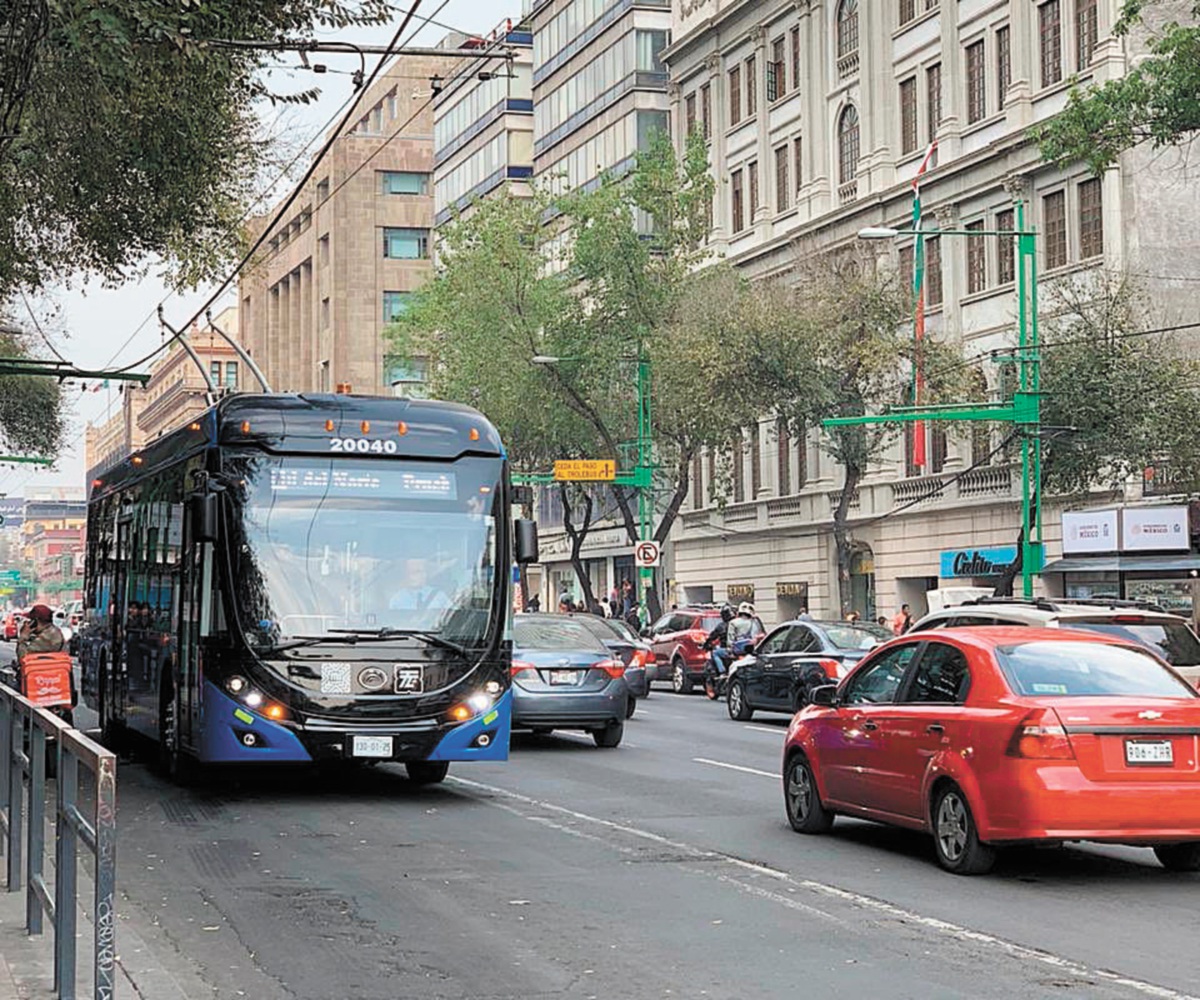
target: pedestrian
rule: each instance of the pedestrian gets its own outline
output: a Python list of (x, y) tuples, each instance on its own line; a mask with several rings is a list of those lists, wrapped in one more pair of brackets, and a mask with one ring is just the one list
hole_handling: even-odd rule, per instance
[(571, 594), (568, 588), (564, 585), (558, 597), (558, 603), (561, 609), (565, 605), (570, 605), (572, 601)]
[(803, 621), (809, 621), (813, 620), (810, 614), (807, 606), (801, 606), (796, 619)]
[(860, 619), (860, 613), (852, 610), (847, 613), (845, 617), (845, 621), (852, 624), (857, 623)]
[(629, 627), (633, 629), (635, 633), (640, 633), (642, 625), (640, 614), (640, 609), (636, 603), (631, 603), (624, 616), (624, 620)]
[(891, 625), (894, 635), (899, 636), (904, 634), (911, 629), (913, 622), (909, 603), (903, 603), (898, 613), (893, 617)]
[(530, 598), (528, 605), (528, 613), (535, 613), (540, 612), (540, 596), (536, 594)]
[(627, 616), (632, 609), (636, 606), (636, 597), (631, 582), (627, 578), (622, 581), (621, 589), (622, 595), (622, 613)]
[(888, 628), (890, 627), (887, 617), (882, 615), (877, 618), (877, 625), (884, 628)]

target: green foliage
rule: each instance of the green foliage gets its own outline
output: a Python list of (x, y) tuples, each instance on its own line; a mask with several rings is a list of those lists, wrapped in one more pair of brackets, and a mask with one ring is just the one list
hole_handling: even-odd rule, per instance
[[(60, 446), (64, 430), (62, 389), (55, 380), (41, 377), (19, 376), (0, 376), (0, 440), (5, 451), (52, 457)], [(27, 343), (16, 333), (0, 330), (0, 358), (22, 358), (30, 356)]]
[[(22, 34), (29, 59), (0, 68), (11, 85), (3, 97), (15, 137), (0, 144), (0, 298), (18, 287), (34, 288), (80, 270), (118, 281), (153, 257), (178, 261), (179, 279), (190, 284), (209, 278), (240, 251), (233, 232), (267, 150), (260, 138), (254, 106), (266, 94), (256, 74), (265, 61), (262, 54), (207, 46), (207, 38), (267, 39), (310, 32), (315, 22), (333, 26), (382, 21), (392, 13), (385, 0), (186, 0), (37, 0), (0, 9), (0, 31)], [(14, 59), (21, 46), (10, 43), (3, 56)], [(31, 17), (24, 8), (40, 9), (42, 18)]]
[[(1124, 77), (1096, 86), (1072, 90), (1066, 110), (1035, 133), (1045, 160), (1061, 164), (1084, 160), (1097, 176), (1113, 164), (1122, 152), (1146, 141), (1156, 148), (1178, 145), (1191, 139), (1200, 128), (1200, 24), (1165, 23), (1150, 41), (1150, 55), (1130, 68)], [(1129, 34), (1161, 0), (1127, 0), (1115, 30), (1119, 34)], [(1200, 18), (1200, 4), (1192, 4), (1192, 22)]]
[(1139, 336), (1147, 310), (1141, 295), (1126, 282), (1073, 282), (1060, 288), (1051, 303), (1055, 316), (1043, 326), (1043, 424), (1053, 430), (1043, 446), (1043, 490), (1052, 495), (1080, 494), (1097, 485), (1118, 487), (1131, 477), (1140, 479), (1144, 469), (1168, 458), (1180, 482), (1200, 483), (1200, 442), (1195, 433), (1195, 415), (1200, 409), (1200, 364), (1164, 338)]

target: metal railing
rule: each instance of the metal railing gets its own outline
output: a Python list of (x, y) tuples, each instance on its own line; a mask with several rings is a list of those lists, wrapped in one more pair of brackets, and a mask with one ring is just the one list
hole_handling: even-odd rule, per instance
[[(116, 861), (116, 756), (46, 710), (40, 709), (5, 684), (0, 684), (0, 844), (6, 853), (7, 891), (12, 894), (26, 887), (26, 928), (28, 935), (41, 935), (45, 916), (54, 926), (54, 991), (59, 1000), (76, 1000), (76, 977), (78, 856), (80, 843), (95, 856), (94, 891), (91, 916), (94, 930), (94, 1000), (112, 1000), (116, 975), (115, 865)], [(47, 771), (47, 747), (51, 746), (57, 768), (54, 811), (55, 820), (54, 887), (53, 896), (45, 879)], [(80, 806), (80, 765), (94, 776), (94, 797), (83, 812)]]

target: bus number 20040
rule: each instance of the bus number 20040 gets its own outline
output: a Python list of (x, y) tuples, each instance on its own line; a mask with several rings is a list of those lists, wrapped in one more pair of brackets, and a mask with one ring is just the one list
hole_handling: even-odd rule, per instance
[(330, 451), (340, 453), (356, 453), (397, 454), (399, 445), (394, 441), (371, 440), (363, 438), (330, 438)]

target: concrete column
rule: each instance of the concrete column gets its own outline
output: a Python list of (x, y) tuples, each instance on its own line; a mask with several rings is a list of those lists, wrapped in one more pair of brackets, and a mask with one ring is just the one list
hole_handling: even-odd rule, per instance
[[(752, 214), (751, 223), (760, 230), (757, 235), (759, 239), (765, 238), (765, 226), (772, 214), (768, 206), (770, 200), (767, 189), (767, 180), (772, 153), (770, 141), (770, 106), (767, 96), (767, 64), (769, 57), (768, 31), (763, 24), (753, 29), (751, 35), (755, 48), (755, 64), (757, 108), (757, 182), (758, 204)], [(747, 180), (747, 198), (749, 198), (749, 180)]]
[(829, 61), (833, 47), (827, 35), (825, 11), (828, 7), (806, 4), (801, 7), (800, 20), (802, 50), (806, 68), (803, 98), (804, 108), (803, 156), (804, 174), (797, 201), (810, 219), (829, 211), (832, 206), (832, 185), (830, 172), (829, 138), (832, 127), (829, 122), (829, 107), (826, 95), (834, 73)]
[(1006, 117), (1010, 129), (1029, 125), (1033, 119), (1032, 95), (1037, 73), (1040, 49), (1037, 25), (1037, 10), (1035, 4), (1026, 2), (1014, 2), (1009, 5), (1011, 82), (1005, 100)]
[[(965, 119), (966, 86), (965, 81), (965, 59), (959, 43), (957, 4), (943, 3), (940, 16), (941, 34), (941, 95), (942, 117), (939, 123), (930, 123), (931, 130), (935, 128), (939, 146), (938, 163), (946, 163), (957, 157), (960, 151), (962, 126)], [(1009, 7), (1020, 6), (1019, 2)]]
[(860, 77), (858, 102), (863, 139), (859, 171), (859, 198), (872, 191), (882, 190), (894, 182), (893, 134), (896, 120), (895, 108), (898, 100), (892, 69), (891, 35), (895, 17), (894, 5), (861, 3), (859, 7), (860, 31)]
[(713, 52), (706, 58), (705, 63), (709, 81), (712, 104), (712, 136), (710, 146), (710, 162), (715, 182), (713, 216), (713, 228), (710, 234), (710, 242), (726, 244), (728, 235), (724, 222), (727, 216), (724, 206), (726, 187), (725, 180), (728, 175), (726, 132), (729, 126), (729, 95), (725, 85), (723, 65), (719, 53)]

